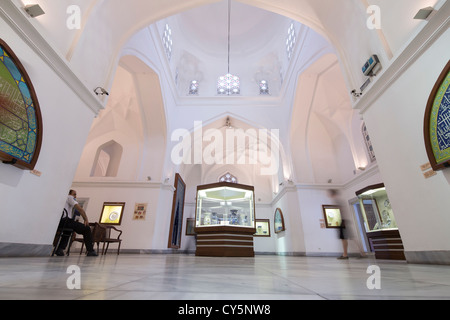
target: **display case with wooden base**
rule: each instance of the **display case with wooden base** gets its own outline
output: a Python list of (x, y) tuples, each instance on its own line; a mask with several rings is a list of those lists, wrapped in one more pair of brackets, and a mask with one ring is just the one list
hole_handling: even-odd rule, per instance
[(254, 251), (253, 236), (256, 232), (255, 223), (254, 200), (254, 187), (232, 183), (223, 182), (197, 187), (197, 202), (196, 206), (195, 231), (197, 235), (197, 242), (196, 255), (201, 256), (254, 257)]
[(196, 255), (201, 256), (237, 257), (254, 257), (254, 248), (253, 235), (257, 230), (254, 228), (244, 228), (225, 226), (216, 226), (218, 227), (202, 228), (197, 228), (197, 242)]

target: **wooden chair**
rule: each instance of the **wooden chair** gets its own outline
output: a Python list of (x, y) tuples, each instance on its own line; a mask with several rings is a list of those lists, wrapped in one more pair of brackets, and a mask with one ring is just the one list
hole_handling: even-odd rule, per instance
[[(94, 223), (89, 223), (89, 225), (91, 229), (93, 244), (97, 243), (97, 252), (99, 252), (99, 246), (100, 242), (102, 242), (105, 237), (106, 233), (106, 227), (96, 222)], [(70, 254), (70, 250), (73, 242), (80, 242), (81, 246), (80, 255), (82, 254), (84, 247), (84, 240), (82, 236), (78, 238), (76, 233), (73, 233), (72, 238), (70, 242), (67, 254), (68, 255)]]
[[(54, 256), (55, 255), (61, 241), (63, 237), (72, 237), (74, 232), (72, 228), (70, 228), (66, 227), (65, 223), (62, 225), (58, 225), (58, 227), (53, 241), (53, 245), (52, 256)], [(70, 244), (66, 254), (69, 255), (70, 249)], [(64, 212), (61, 218), (61, 220), (64, 216)]]
[[(104, 255), (106, 254), (110, 243), (116, 243), (118, 244), (118, 248), (117, 253), (119, 256), (122, 238), (121, 240), (120, 238), (122, 234), (122, 231), (114, 227), (115, 226), (102, 225), (102, 227), (106, 228), (106, 231), (105, 236), (101, 242), (103, 242), (103, 246), (102, 253)], [(105, 248), (105, 244), (106, 246), (106, 251)]]
[[(53, 257), (55, 255), (60, 243), (62, 239), (62, 237), (73, 237), (74, 234), (73, 229), (69, 228), (62, 227), (57, 229), (53, 242), (53, 246), (52, 255)], [(66, 253), (67, 255), (68, 257), (70, 253), (70, 246), (69, 244), (69, 248)]]

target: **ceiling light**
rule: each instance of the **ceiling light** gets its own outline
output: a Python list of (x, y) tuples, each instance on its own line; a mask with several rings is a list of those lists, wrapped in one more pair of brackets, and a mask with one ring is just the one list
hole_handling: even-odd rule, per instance
[(39, 16), (45, 14), (45, 13), (41, 7), (37, 4), (29, 4), (31, 5), (26, 5), (24, 8), (26, 12), (27, 12), (30, 17), (34, 18)]
[(361, 194), (360, 196), (369, 196), (380, 191), (384, 191), (387, 190), (383, 187), (384, 188), (372, 189), (367, 191)]
[(269, 94), (269, 89), (268, 84), (266, 80), (262, 80), (259, 85), (260, 87), (260, 94), (263, 95)]
[(414, 18), (414, 19), (419, 20), (427, 20), (430, 16), (434, 9), (433, 7), (428, 7), (420, 9)]

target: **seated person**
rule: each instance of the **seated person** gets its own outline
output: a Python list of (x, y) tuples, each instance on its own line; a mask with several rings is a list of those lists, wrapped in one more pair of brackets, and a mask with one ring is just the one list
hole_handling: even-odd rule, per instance
[[(70, 190), (63, 212), (63, 215), (59, 224), (59, 228), (69, 228), (78, 234), (83, 235), (84, 243), (86, 246), (87, 252), (87, 256), (98, 256), (93, 247), (92, 235), (91, 230), (87, 216), (84, 210), (78, 203), (75, 198), (76, 198), (76, 190)], [(62, 236), (58, 247), (56, 251), (56, 256), (63, 256), (64, 254), (63, 250), (66, 248), (69, 241), (70, 236), (68, 235), (66, 236)], [(74, 220), (74, 209), (80, 213), (84, 220), (84, 224)]]

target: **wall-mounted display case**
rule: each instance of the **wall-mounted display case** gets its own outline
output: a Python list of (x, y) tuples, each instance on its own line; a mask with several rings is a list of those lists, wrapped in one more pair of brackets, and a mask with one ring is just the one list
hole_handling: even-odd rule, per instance
[(370, 186), (357, 192), (356, 193), (359, 199), (362, 210), (366, 232), (370, 232), (389, 229), (397, 229), (397, 224), (394, 215), (384, 184), (378, 184), (376, 185)]
[(278, 208), (275, 210), (274, 221), (274, 225), (275, 233), (279, 233), (284, 231), (286, 230), (284, 221), (284, 217), (282, 212), (280, 208)]
[(219, 256), (254, 256), (253, 243), (253, 235), (256, 231), (255, 226), (255, 218), (254, 187), (226, 182), (197, 186), (196, 212), (195, 223), (195, 231), (197, 235), (197, 246), (196, 255)]
[(365, 236), (372, 252), (374, 252), (377, 259), (405, 260), (404, 249), (403, 245), (391, 205), (384, 184), (376, 184), (355, 192), (359, 199), (358, 220), (360, 224), (362, 232)]
[(126, 203), (120, 202), (105, 202), (103, 206), (102, 212), (99, 220), (101, 224), (110, 225), (121, 225), (121, 221), (122, 221), (125, 204)]
[(271, 236), (270, 229), (270, 220), (268, 219), (257, 219), (255, 220), (256, 228), (256, 233), (253, 235), (256, 237), (269, 237)]

